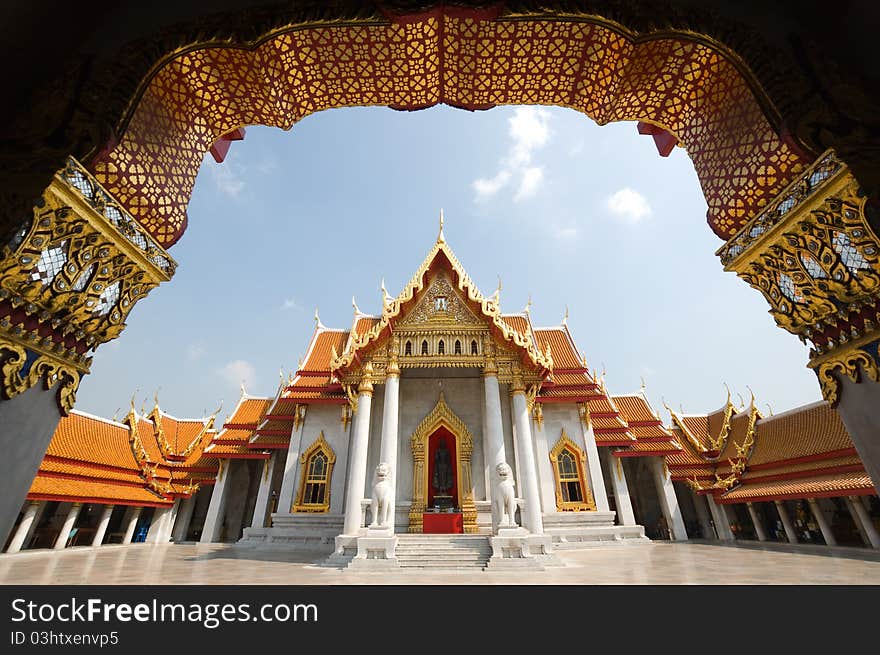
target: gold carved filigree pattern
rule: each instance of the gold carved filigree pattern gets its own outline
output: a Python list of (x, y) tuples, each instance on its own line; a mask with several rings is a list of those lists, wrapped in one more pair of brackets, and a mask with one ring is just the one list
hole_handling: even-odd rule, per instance
[(692, 159), (709, 207), (709, 224), (720, 237), (730, 237), (809, 162), (789, 148), (769, 122), (733, 56), (724, 46), (685, 31), (640, 35), (595, 15), (555, 12), (481, 20), (458, 9), (454, 15), (431, 13), (390, 22), (369, 17), (344, 23), (317, 22), (294, 25), (263, 36), (247, 47), (206, 47), (181, 53), (157, 70), (145, 88), (119, 145), (95, 164), (99, 180), (166, 247), (178, 241), (186, 227), (186, 208), (203, 156), (221, 136), (245, 125), (259, 124), (287, 129), (306, 116), (330, 108), (378, 105), (413, 110), (441, 103), (472, 109), (516, 104), (569, 106), (599, 122), (642, 120), (663, 127), (676, 137)]
[(871, 378), (879, 365), (874, 349), (864, 347), (880, 338), (880, 242), (865, 215), (867, 199), (846, 166), (830, 150), (774, 201), (770, 212), (757, 218), (718, 252), (727, 270), (732, 270), (763, 294), (778, 325), (812, 345), (810, 367), (816, 371), (824, 397), (835, 405), (839, 399), (839, 383), (834, 374), (845, 375), (854, 381), (858, 379), (858, 363)]
[(456, 441), (456, 460), (459, 502), (462, 510), (464, 529), (466, 533), (477, 533), (476, 510), (473, 494), (471, 460), (473, 448), (473, 437), (465, 424), (447, 405), (442, 391), (436, 406), (422, 421), (411, 436), (410, 441), (413, 458), (413, 496), (409, 514), (409, 533), (421, 533), (423, 529), (423, 514), (427, 508), (428, 488), (428, 468), (426, 462), (430, 435), (443, 426), (452, 433)]
[[(125, 319), (135, 303), (161, 282), (170, 279), (176, 265), (153, 240), (95, 181), (75, 160), (70, 159), (66, 168), (58, 173), (35, 206), (32, 223), (0, 249), (0, 348), (6, 355), (4, 394), (9, 398), (31, 387), (42, 377), (48, 389), (60, 378), (59, 403), (64, 415), (71, 409), (81, 376), (89, 372), (91, 360), (87, 353), (119, 335), (125, 326)], [(30, 354), (21, 359), (16, 353), (21, 347)]]

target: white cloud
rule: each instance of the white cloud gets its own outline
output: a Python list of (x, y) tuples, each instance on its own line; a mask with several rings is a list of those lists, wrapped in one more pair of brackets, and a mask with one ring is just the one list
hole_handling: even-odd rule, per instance
[(486, 200), (496, 194), (515, 178), (519, 179), (519, 185), (513, 196), (516, 201), (533, 196), (537, 193), (544, 179), (542, 166), (530, 166), (535, 151), (547, 144), (551, 133), (549, 126), (550, 113), (544, 109), (532, 107), (517, 107), (512, 117), (508, 118), (508, 132), (511, 142), (508, 153), (501, 161), (499, 170), (493, 177), (476, 179), (471, 183), (478, 201)]
[(201, 358), (206, 352), (206, 346), (202, 343), (192, 343), (187, 348), (186, 357), (188, 361), (192, 362), (197, 360)]
[(579, 234), (578, 228), (574, 224), (564, 225), (555, 224), (557, 225), (553, 225), (553, 233), (557, 240), (562, 241), (570, 241), (578, 238)]
[(245, 183), (243, 178), (244, 170), (228, 159), (222, 163), (218, 164), (207, 154), (202, 165), (207, 168), (207, 170), (214, 187), (220, 192), (232, 198), (237, 198), (245, 188)]
[(297, 303), (295, 299), (291, 298), (286, 298), (283, 302), (280, 307), (280, 309), (285, 310), (298, 310), (302, 307)]
[(614, 214), (620, 217), (627, 222), (632, 223), (637, 223), (651, 215), (652, 211), (648, 202), (641, 194), (634, 190), (628, 187), (619, 190), (607, 198), (606, 203), (606, 207)]
[(239, 387), (243, 382), (246, 388), (254, 388), (256, 377), (256, 372), (254, 366), (245, 360), (235, 360), (226, 364), (219, 372), (227, 382), (234, 387)]
[(543, 169), (540, 167), (529, 167), (523, 171), (521, 184), (514, 197), (515, 201), (530, 197), (536, 194), (543, 180)]

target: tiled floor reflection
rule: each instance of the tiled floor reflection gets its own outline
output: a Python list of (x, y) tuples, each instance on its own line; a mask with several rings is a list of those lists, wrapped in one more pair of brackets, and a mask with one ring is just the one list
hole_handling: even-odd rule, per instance
[(637, 545), (609, 546), (576, 551), (558, 551), (566, 566), (538, 572), (487, 572), (353, 573), (314, 565), (324, 556), (274, 551), (260, 551), (228, 545), (138, 545), (75, 549), (63, 552), (37, 551), (0, 556), (0, 584), (362, 584), (778, 584), (880, 584), (880, 555), (877, 551), (750, 543), (733, 545), (655, 542)]

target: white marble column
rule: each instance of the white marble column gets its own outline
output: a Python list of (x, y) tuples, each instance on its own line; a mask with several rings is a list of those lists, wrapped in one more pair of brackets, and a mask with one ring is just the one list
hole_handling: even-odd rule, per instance
[(188, 533), (196, 502), (196, 492), (181, 500), (181, 504), (173, 528), (171, 538), (176, 543), (185, 541)]
[(617, 518), (618, 524), (626, 526), (635, 526), (636, 522), (622, 461), (620, 458), (614, 456), (610, 447), (603, 450), (606, 455), (606, 462), (611, 478), (617, 513)]
[(523, 526), (533, 534), (543, 534), (543, 525), (540, 502), (540, 495), (532, 436), (530, 426), (528, 405), (525, 394), (525, 388), (522, 378), (516, 377), (512, 385), (512, 403), (516, 429), (515, 430), (519, 456), (518, 469), (521, 475), (523, 500), (524, 504), (522, 512)]
[(861, 532), (863, 538), (873, 549), (880, 549), (880, 535), (873, 523), (864, 506), (857, 497), (849, 496), (847, 498), (848, 505), (855, 521)]
[(114, 509), (114, 505), (105, 505), (92, 542), (92, 546), (95, 547), (101, 546), (104, 538)]
[(783, 501), (778, 500), (774, 501), (775, 505), (789, 542), (796, 545), (798, 543), (796, 531), (785, 506), (784, 505)]
[[(487, 489), (487, 496), (494, 497), (496, 484), (498, 480), (496, 468), (502, 462), (507, 463), (504, 442), (500, 390), (497, 375), (497, 368), (493, 359), (489, 359), (484, 367), (483, 374), (485, 407), (484, 428), (484, 464), (486, 469)], [(497, 531), (500, 518), (497, 514), (497, 510), (493, 501), (492, 508), (493, 532)]]
[(307, 412), (306, 405), (297, 405), (295, 409), (297, 417), (290, 438), (281, 487), (279, 492), (276, 513), (281, 514), (289, 514), (292, 510), (297, 477), (302, 440)]
[(824, 540), (828, 546), (836, 546), (837, 544), (829, 523), (816, 498), (808, 498), (808, 503), (815, 519), (818, 524)]
[(582, 407), (587, 421), (581, 420), (581, 428), (584, 441), (588, 467), (593, 496), (598, 511), (610, 511), (604, 479), (591, 420), (589, 418), (589, 409), (585, 402)]
[(667, 474), (662, 457), (651, 457), (651, 466), (662, 512), (665, 518), (673, 540), (683, 541), (689, 539), (686, 530), (671, 478)]
[(271, 496), (271, 488), (274, 469), (278, 456), (277, 451), (273, 451), (269, 459), (263, 461), (262, 471), (262, 475), (256, 499), (251, 523), (251, 527), (256, 528), (263, 528), (265, 523), (266, 516)]
[(220, 537), (229, 485), (229, 473), (232, 462), (227, 459), (220, 459), (219, 469), (214, 486), (199, 543), (211, 543), (217, 541)]
[(124, 520), (127, 520), (126, 530), (122, 540), (122, 544), (130, 544), (139, 518), (143, 508), (141, 507), (130, 507), (126, 514)]
[(733, 541), (735, 538), (732, 531), (726, 514), (720, 506), (714, 501), (714, 497), (710, 494), (706, 494), (705, 496), (715, 527), (719, 540), (726, 541)]
[[(379, 461), (389, 465), (391, 472), (391, 483), (395, 493), (391, 493), (389, 515), (391, 524), (389, 527), (394, 531), (396, 516), (396, 499), (398, 474), (397, 465), (398, 443), (399, 401), (399, 384), (400, 372), (397, 359), (397, 349), (393, 344), (386, 371), (380, 454)], [(391, 342), (396, 345), (396, 340)]]
[(762, 542), (767, 541), (767, 537), (762, 520), (752, 502), (748, 502), (747, 505), (748, 512), (753, 523), (757, 539)]
[(29, 501), (24, 514), (8, 547), (6, 553), (12, 553), (19, 552), (24, 544), (27, 536), (31, 532), (31, 528), (35, 522), (40, 508), (44, 501)]
[(73, 503), (70, 508), (64, 523), (57, 537), (54, 545), (54, 549), (59, 550), (64, 549), (70, 533), (74, 526), (82, 507), (82, 503)]
[(174, 505), (155, 509), (147, 534), (145, 543), (157, 544), (164, 543), (168, 541), (169, 530), (168, 526), (171, 519)]
[(717, 536), (711, 520), (707, 501), (701, 494), (694, 493), (693, 496), (694, 507), (700, 524), (704, 539), (709, 540), (716, 540)]
[(343, 535), (348, 536), (357, 536), (362, 526), (361, 507), (365, 492), (367, 459), (369, 440), (371, 405), (373, 391), (372, 378), (372, 366), (368, 361), (364, 366), (363, 375), (358, 387), (357, 411), (355, 415), (345, 501)]

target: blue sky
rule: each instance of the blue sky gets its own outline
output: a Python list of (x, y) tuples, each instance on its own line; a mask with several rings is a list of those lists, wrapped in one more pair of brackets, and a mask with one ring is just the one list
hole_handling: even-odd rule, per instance
[(591, 369), (607, 368), (607, 383), (613, 394), (636, 391), (644, 377), (649, 397), (666, 420), (661, 401), (693, 413), (714, 410), (725, 401), (724, 382), (748, 400), (747, 384), (753, 389), (763, 411), (779, 412), (820, 398), (814, 375), (805, 368), (807, 352), (797, 339), (776, 327), (761, 295), (723, 269), (713, 252), (722, 244), (706, 225), (706, 207), (692, 164), (684, 151), (676, 148), (668, 158), (660, 158), (650, 137), (637, 135), (634, 122), (599, 127), (580, 113), (558, 108), (506, 107), (475, 113), (438, 106), (418, 113), (381, 108), (336, 109), (309, 116), (289, 130), (249, 127), (244, 141), (234, 143), (223, 165), (207, 158), (196, 181), (186, 234), (170, 253), (180, 262), (176, 277), (136, 305), (120, 338), (100, 348), (78, 394), (77, 409), (106, 416), (124, 412), (133, 393), (138, 408), (158, 390), (163, 409), (177, 416), (200, 416), (224, 402), (221, 418), (235, 406), (243, 378), (250, 394), (273, 394), (282, 368), (286, 377), (305, 353), (318, 306), (322, 322), (329, 327), (350, 327), (353, 295), (362, 311), (377, 314), (381, 308), (380, 280), (396, 295), (434, 244), (440, 207), (446, 216), (445, 236), (476, 284), (488, 295), (502, 278), (502, 310), (521, 311), (531, 295), (535, 326), (559, 325), (567, 304), (571, 331)]

